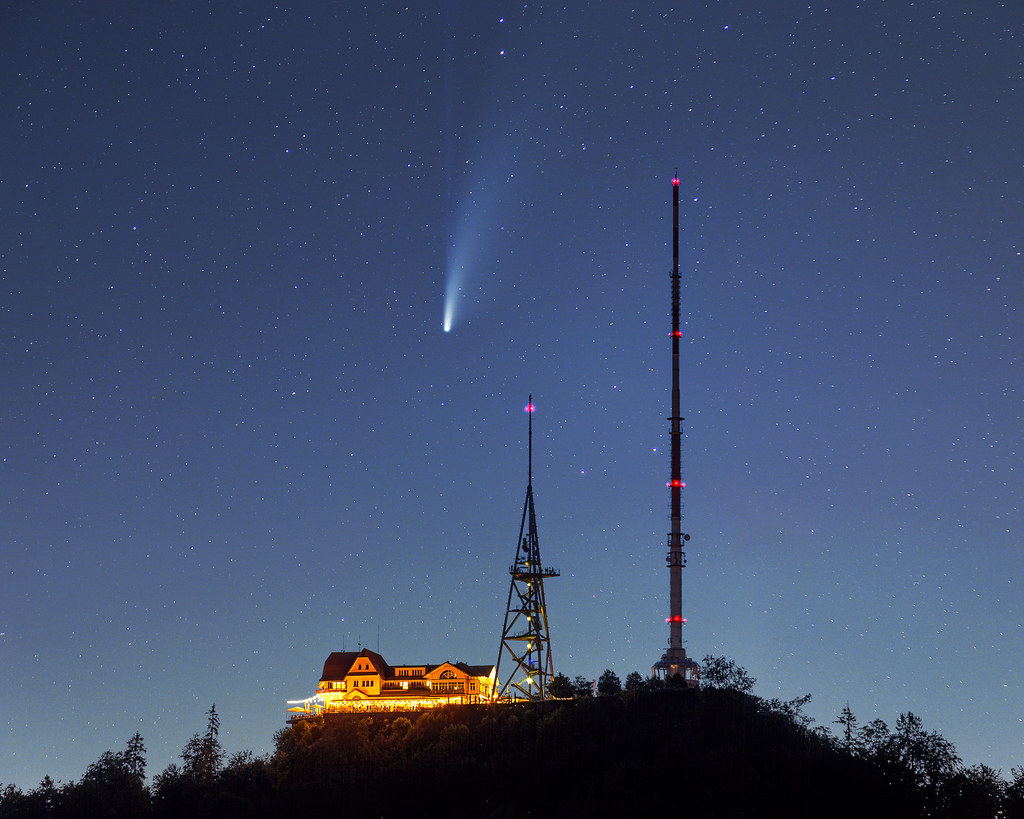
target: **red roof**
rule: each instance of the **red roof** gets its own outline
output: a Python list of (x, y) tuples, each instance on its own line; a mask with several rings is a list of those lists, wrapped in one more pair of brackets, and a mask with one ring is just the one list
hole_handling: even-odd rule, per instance
[(364, 649), (359, 652), (332, 652), (325, 662), (321, 682), (342, 680), (348, 675), (358, 659), (363, 658), (369, 660), (374, 671), (384, 677), (390, 677), (392, 670), (380, 655), (368, 649)]
[[(377, 673), (382, 679), (391, 680), (397, 679), (394, 668), (388, 665), (381, 655), (368, 649), (363, 649), (358, 652), (332, 652), (325, 662), (320, 682), (339, 681), (351, 673), (359, 659), (367, 659), (372, 669), (357, 673)], [(440, 667), (447, 664), (459, 669), (470, 676), (487, 677), (492, 673), (494, 667), (489, 665), (471, 665), (461, 662), (417, 665), (411, 667), (424, 669), (425, 676)]]

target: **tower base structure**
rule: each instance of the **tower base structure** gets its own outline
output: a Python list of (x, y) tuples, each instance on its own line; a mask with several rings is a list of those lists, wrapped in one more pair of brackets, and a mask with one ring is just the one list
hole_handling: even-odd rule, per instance
[(652, 677), (666, 683), (681, 683), (684, 687), (693, 688), (699, 686), (701, 670), (699, 663), (689, 658), (684, 648), (669, 647), (663, 656), (652, 668)]

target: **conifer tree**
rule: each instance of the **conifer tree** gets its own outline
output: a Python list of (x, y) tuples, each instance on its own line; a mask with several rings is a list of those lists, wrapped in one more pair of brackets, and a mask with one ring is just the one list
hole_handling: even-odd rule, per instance
[(218, 739), (220, 719), (213, 704), (208, 713), (207, 729), (203, 735), (195, 734), (186, 744), (181, 755), (184, 763), (183, 774), (204, 783), (211, 782), (221, 769), (225, 753)]

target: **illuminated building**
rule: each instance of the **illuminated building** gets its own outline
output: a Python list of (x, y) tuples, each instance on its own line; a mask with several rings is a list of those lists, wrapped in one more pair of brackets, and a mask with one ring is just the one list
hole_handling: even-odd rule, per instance
[(381, 655), (368, 649), (357, 652), (332, 652), (327, 659), (315, 695), (304, 700), (289, 702), (290, 722), (329, 713), (415, 711), (451, 704), (464, 705), (490, 702), (493, 696), (496, 676), (494, 666), (446, 662), (439, 664), (389, 666)]

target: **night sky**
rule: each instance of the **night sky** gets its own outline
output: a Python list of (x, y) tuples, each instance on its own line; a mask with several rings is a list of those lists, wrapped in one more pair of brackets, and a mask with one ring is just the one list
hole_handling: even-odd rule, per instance
[(216, 703), (226, 751), (269, 751), (289, 700), (311, 695), (329, 652), (368, 646), (393, 663), (496, 662), (527, 479), (527, 396), (534, 397), (534, 489), (542, 556), (562, 574), (545, 585), (555, 668), (571, 676), (649, 670), (667, 646), (670, 365), (671, 176), (681, 176), (685, 521), (684, 634), (690, 656), (726, 655), (749, 670), (762, 697), (815, 695), (808, 712), (827, 725), (848, 702), (861, 723), (911, 710), (955, 744), (967, 764), (1024, 765), (1024, 492), (1022, 488), (1024, 247), (1024, 14), (1017, 2), (665, 2), (348, 4), (49, 2), (4, 3), (0, 19), (0, 781), (33, 788), (46, 773), (66, 782), (139, 730), (148, 746), (150, 776), (167, 767)]

